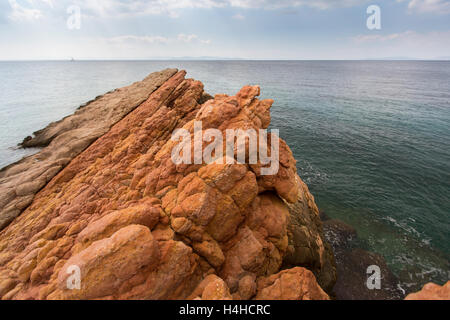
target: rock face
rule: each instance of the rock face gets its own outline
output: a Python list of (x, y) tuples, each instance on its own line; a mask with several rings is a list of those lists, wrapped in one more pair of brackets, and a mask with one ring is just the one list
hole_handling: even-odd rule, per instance
[[(387, 265), (385, 260), (381, 255), (358, 248), (354, 243), (357, 238), (357, 233), (355, 229), (341, 221), (336, 219), (329, 219), (324, 213), (322, 216), (325, 239), (331, 245), (336, 258), (337, 272), (338, 275), (336, 283), (333, 289), (333, 294), (337, 300), (396, 300), (403, 299), (404, 295), (399, 286), (399, 281), (390, 270)], [(379, 289), (369, 289), (367, 285), (367, 281), (370, 274), (366, 273), (369, 267), (374, 265), (380, 267), (381, 280)]]
[(296, 267), (296, 268), (285, 270), (279, 273), (266, 278), (260, 279), (258, 283), (258, 292), (256, 298), (258, 300), (329, 300), (329, 296), (318, 286), (316, 284), (316, 280), (312, 272), (304, 268)]
[(336, 282), (336, 267), (333, 252), (331, 247), (327, 241), (325, 241), (323, 226), (319, 216), (319, 211), (312, 195), (309, 192), (307, 186), (298, 176), (296, 177), (299, 188), (298, 201), (288, 205), (290, 213), (290, 222), (288, 226), (289, 244), (287, 252), (284, 258), (284, 268), (291, 268), (297, 266), (304, 266), (314, 273), (320, 286), (328, 292), (331, 292)]
[[(259, 86), (245, 86), (234, 96), (216, 95), (214, 99), (204, 93), (202, 83), (185, 77), (185, 72), (181, 70), (168, 79), (143, 102), (77, 156), (34, 196), (31, 204), (10, 225), (0, 232), (0, 298), (8, 299), (328, 299), (326, 292), (333, 287), (336, 277), (333, 257), (323, 237), (322, 227), (314, 200), (307, 187), (297, 175), (296, 162), (288, 146), (280, 139), (280, 167), (276, 175), (261, 175), (262, 164), (217, 163), (175, 164), (170, 156), (179, 143), (170, 139), (175, 129), (185, 128), (193, 137), (195, 121), (201, 121), (203, 131), (213, 128), (225, 133), (226, 129), (260, 129), (269, 127), (271, 100), (258, 100)], [(80, 272), (80, 289), (73, 289), (68, 286), (75, 266)]]
[(176, 73), (177, 69), (169, 69), (153, 73), (142, 81), (106, 94), (89, 103), (71, 115), (57, 122), (52, 123), (45, 128), (35, 133), (35, 138), (28, 137), (22, 142), (22, 147), (47, 147), (38, 153), (21, 160), (0, 170), (0, 229), (1, 230), (5, 227), (27, 207), (31, 204), (36, 193), (43, 187), (64, 167), (75, 157), (99, 137), (108, 132), (111, 127), (148, 98), (150, 94)]
[(450, 280), (445, 285), (441, 286), (433, 283), (429, 283), (424, 286), (422, 290), (416, 293), (409, 294), (404, 300), (450, 300)]

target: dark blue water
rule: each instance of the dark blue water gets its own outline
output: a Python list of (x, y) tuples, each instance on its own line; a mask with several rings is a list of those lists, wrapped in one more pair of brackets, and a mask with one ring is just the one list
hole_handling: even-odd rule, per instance
[(201, 80), (208, 92), (234, 94), (244, 84), (260, 84), (263, 98), (273, 98), (275, 102), (272, 111), (272, 127), (280, 129), (280, 133), (292, 149), (298, 162), (299, 174), (310, 187), (321, 210), (352, 225), (357, 229), (362, 245), (368, 249), (383, 255), (396, 275), (400, 277), (404, 288), (414, 289), (429, 281), (444, 283), (450, 276), (450, 62), (401, 61), (383, 62), (372, 61), (338, 62), (312, 61), (304, 62), (224, 61), (157, 61), (111, 62), (0, 62), (0, 166), (10, 163), (33, 151), (19, 151), (14, 148), (25, 136), (66, 115), (70, 114), (81, 104), (100, 94), (144, 78), (148, 73), (168, 67), (182, 68), (188, 70), (188, 76)]

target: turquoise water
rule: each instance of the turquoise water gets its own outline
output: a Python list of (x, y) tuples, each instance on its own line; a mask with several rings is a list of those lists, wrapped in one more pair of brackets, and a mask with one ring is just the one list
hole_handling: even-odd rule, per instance
[(14, 148), (25, 136), (66, 115), (70, 114), (81, 104), (98, 95), (141, 79), (151, 72), (168, 67), (182, 68), (188, 70), (188, 76), (201, 80), (208, 92), (234, 94), (244, 84), (260, 84), (263, 98), (273, 98), (275, 102), (272, 111), (272, 127), (278, 129), (293, 151), (298, 162), (299, 174), (310, 187), (321, 210), (354, 226), (357, 230), (362, 244), (365, 248), (383, 255), (394, 272), (401, 279), (403, 289), (414, 290), (430, 280), (443, 284), (450, 276), (450, 62), (400, 61), (385, 62), (369, 61), (340, 62), (314, 61), (303, 62), (275, 61), (110, 61), (106, 62), (0, 62), (0, 167), (12, 162), (35, 150), (22, 151)]

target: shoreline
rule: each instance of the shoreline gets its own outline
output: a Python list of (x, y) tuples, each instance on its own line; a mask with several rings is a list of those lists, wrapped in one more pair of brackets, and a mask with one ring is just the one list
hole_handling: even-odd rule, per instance
[[(356, 230), (351, 226), (338, 219), (333, 219), (329, 217), (322, 211), (320, 217), (323, 223), (325, 239), (331, 244), (336, 261), (338, 278), (334, 290), (337, 300), (403, 300), (410, 292), (406, 292), (401, 288), (399, 279), (394, 275), (386, 263), (385, 259), (380, 255), (366, 250), (360, 247), (357, 243), (358, 235)], [(366, 283), (368, 275), (367, 271), (368, 267), (374, 265), (379, 266), (382, 276), (382, 285), (380, 290), (371, 290), (367, 288)]]
[[(397, 292), (395, 286), (397, 280), (391, 274), (381, 257), (365, 251), (354, 251), (355, 248), (350, 248), (348, 236), (356, 237), (356, 233), (342, 223), (332, 219), (328, 219), (323, 214), (322, 219), (325, 231), (325, 239), (332, 240), (332, 238), (327, 236), (335, 231), (342, 232), (334, 235), (343, 239), (338, 243), (331, 243), (335, 252), (336, 258), (340, 255), (356, 262), (355, 258), (360, 261), (363, 260), (367, 263), (375, 263), (383, 265), (383, 272), (388, 274), (390, 288), (381, 294), (369, 295), (360, 292), (360, 287), (351, 284), (350, 278), (344, 283), (338, 281), (338, 292), (335, 297), (339, 298), (348, 299), (365, 297), (367, 299), (385, 299), (396, 298), (400, 299), (404, 297)], [(70, 181), (72, 177), (76, 176), (76, 172), (71, 172), (67, 178), (57, 174), (64, 170), (71, 161), (84, 153), (98, 139), (109, 132), (110, 128), (113, 128), (115, 123), (119, 123), (144, 103), (141, 99), (130, 111), (122, 112), (121, 117), (117, 118), (107, 125), (107, 131), (94, 129), (96, 137), (91, 136), (71, 153), (68, 161), (67, 156), (64, 160), (58, 159), (46, 168), (44, 173), (46, 182), (38, 181), (40, 183), (32, 182), (27, 182), (26, 187), (19, 190), (15, 190), (16, 195), (23, 198), (13, 203), (14, 215), (19, 216), (21, 210), (25, 210), (33, 203), (35, 194), (40, 194), (41, 189), (44, 192), (52, 178), (58, 175), (60, 178), (56, 178), (56, 182), (51, 182), (50, 185), (61, 182)], [(64, 136), (71, 130), (78, 130), (81, 128), (77, 125), (68, 127), (65, 123), (69, 119), (95, 102), (104, 103), (100, 100), (109, 94), (113, 94), (122, 90), (116, 89), (94, 99), (77, 109), (74, 115), (66, 117), (59, 121), (50, 124), (45, 128), (36, 132), (34, 138), (29, 137), (25, 139), (22, 145), (26, 147), (34, 147), (39, 146), (44, 148), (41, 152), (23, 159), (0, 170), (0, 188), (2, 188), (4, 183), (8, 183), (8, 177), (15, 177), (14, 184), (17, 180), (17, 174), (30, 175), (27, 171), (23, 171), (21, 167), (25, 167), (31, 161), (41, 162), (46, 160), (46, 158), (40, 158), (40, 154), (49, 148), (55, 148), (55, 141), (67, 143), (67, 137), (61, 140), (60, 136)], [(357, 270), (350, 265), (345, 265), (340, 262), (338, 257), (338, 270), (341, 269), (341, 274), (348, 276), (352, 273), (365, 276), (361, 269)], [(314, 272), (322, 288), (329, 287), (326, 291), (332, 294), (328, 284), (324, 284), (325, 282), (330, 283), (330, 274), (321, 278), (319, 269)], [(206, 100), (213, 99), (203, 91), (197, 101), (199, 105), (203, 104)], [(316, 224), (317, 228), (318, 237), (321, 237), (321, 229), (316, 222), (312, 224), (308, 222), (310, 227)], [(161, 87), (161, 85), (154, 85), (153, 91), (149, 93), (145, 100), (149, 99), (152, 93)], [(345, 288), (345, 284), (356, 290), (351, 292)], [(8, 202), (2, 208), (7, 208), (11, 207)], [(68, 139), (73, 139), (74, 135), (68, 134)], [(20, 168), (15, 171), (14, 167)], [(306, 184), (303, 188), (307, 190)], [(167, 78), (163, 83), (169, 80)], [(5, 194), (11, 194), (10, 191)], [(2, 226), (6, 227), (8, 223)], [(355, 275), (353, 278), (358, 279)], [(56, 162), (57, 166), (53, 166)], [(310, 193), (306, 190), (306, 194)], [(295, 233), (300, 231), (292, 231)], [(293, 258), (295, 261), (295, 254)]]
[[(217, 299), (225, 298), (242, 299), (330, 299), (324, 290), (330, 291), (336, 279), (333, 258), (323, 239), (318, 210), (307, 187), (296, 175), (295, 161), (287, 145), (282, 140), (282, 166), (274, 176), (261, 176), (259, 168), (240, 164), (183, 166), (175, 172), (172, 161), (160, 161), (171, 154), (165, 149), (174, 147), (169, 135), (178, 127), (189, 127), (197, 117), (206, 126), (216, 126), (223, 129), (245, 122), (257, 128), (268, 128), (272, 100), (259, 100), (259, 87), (244, 86), (236, 96), (216, 95), (212, 104), (212, 97), (205, 93), (201, 82), (185, 78), (185, 71), (179, 71), (151, 93), (147, 99), (77, 154), (46, 183), (29, 191), (30, 203), (12, 223), (0, 232), (0, 284), (2, 299), (44, 299), (93, 298), (111, 294), (115, 299), (144, 298), (150, 299), (207, 298), (209, 285), (224, 287)], [(81, 292), (72, 292), (57, 285), (64, 277), (64, 263), (79, 265), (85, 278)], [(60, 136), (54, 134), (70, 116), (39, 131), (35, 141), (51, 141), (38, 156), (60, 141)], [(115, 277), (116, 268), (110, 267), (124, 260), (122, 280), (125, 291), (97, 282), (99, 275)], [(144, 280), (126, 280), (142, 268), (138, 274), (153, 280), (148, 284), (136, 285)], [(286, 278), (292, 279), (280, 293), (273, 289), (274, 283)], [(17, 165), (7, 168), (8, 177), (29, 174), (16, 169)], [(284, 260), (296, 264), (291, 269), (280, 268)], [(65, 250), (56, 252), (50, 249), (55, 245)], [(160, 260), (167, 252), (172, 258)], [(200, 111), (214, 107), (212, 113)], [(149, 250), (148, 254), (142, 255), (139, 250)], [(220, 127), (224, 117), (230, 119)], [(288, 216), (297, 221), (292, 225)], [(16, 248), (23, 248), (19, 255)], [(290, 208), (287, 203), (297, 204)], [(98, 258), (105, 263), (97, 264)], [(187, 269), (181, 266), (192, 265)]]

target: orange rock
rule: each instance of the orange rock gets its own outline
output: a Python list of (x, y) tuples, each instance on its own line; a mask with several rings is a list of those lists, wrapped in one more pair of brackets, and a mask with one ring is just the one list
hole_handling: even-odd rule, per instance
[(244, 275), (239, 281), (238, 287), (238, 291), (237, 292), (240, 298), (246, 300), (251, 299), (256, 294), (257, 288), (256, 281), (256, 277), (251, 274), (247, 274), (249, 275)]
[[(203, 130), (214, 128), (224, 132), (228, 129), (260, 129), (269, 127), (271, 100), (258, 100), (259, 86), (245, 86), (234, 96), (218, 95), (212, 100), (204, 92), (201, 82), (185, 78), (185, 71), (179, 71), (150, 94), (147, 100), (134, 109), (71, 161), (36, 195), (25, 211), (0, 233), (0, 298), (5, 299), (187, 299), (220, 299), (265, 297), (269, 299), (311, 299), (327, 297), (316, 282), (313, 274), (301, 267), (278, 273), (282, 265), (311, 267), (324, 287), (333, 283), (332, 257), (328, 256), (323, 240), (320, 221), (315, 218), (318, 212), (313, 198), (297, 174), (296, 162), (288, 146), (280, 138), (280, 170), (272, 176), (261, 176), (261, 164), (228, 163), (174, 164), (170, 156), (177, 143), (170, 138), (174, 130), (183, 128), (194, 134), (194, 121), (202, 121)], [(67, 273), (70, 266), (78, 266), (81, 275), (80, 290), (68, 288), (67, 283), (72, 274)], [(20, 193), (26, 195), (30, 186), (23, 185)]]
[[(115, 233), (109, 238), (103, 239), (95, 242), (86, 249), (71, 257), (64, 265), (58, 273), (58, 285), (61, 292), (61, 297), (59, 291), (48, 297), (51, 299), (53, 295), (67, 299), (92, 299), (116, 294), (118, 287), (131, 278), (138, 272), (147, 272), (153, 269), (157, 266), (159, 257), (159, 249), (148, 228), (143, 226), (131, 225), (121, 229)], [(81, 290), (69, 290), (67, 286), (67, 279), (71, 273), (67, 272), (70, 266), (77, 266), (81, 270)]]
[(191, 300), (231, 300), (232, 297), (226, 284), (222, 279), (215, 275), (212, 274), (205, 277), (204, 279), (197, 287), (193, 292), (188, 299)]
[(421, 291), (414, 293), (408, 295), (404, 300), (450, 300), (450, 280), (445, 285), (441, 286), (433, 283), (429, 283), (424, 286)]
[(297, 266), (296, 268), (285, 270), (277, 274), (258, 280), (258, 292), (256, 296), (256, 300), (329, 300), (328, 296), (317, 283), (313, 274), (308, 270)]
[(4, 228), (26, 208), (31, 204), (36, 193), (43, 187), (65, 166), (74, 158), (94, 141), (106, 133), (116, 123), (141, 104), (148, 99), (149, 95), (176, 73), (177, 69), (167, 69), (160, 72), (154, 72), (141, 81), (126, 87), (115, 90), (98, 97), (80, 108), (72, 115), (50, 124), (45, 128), (34, 133), (35, 137), (27, 137), (21, 145), (25, 147), (46, 147), (42, 151), (23, 159), (0, 170), (0, 193), (3, 197), (0, 201), (0, 231)]
[(151, 230), (159, 221), (161, 209), (145, 203), (142, 203), (137, 206), (133, 206), (125, 209), (114, 211), (91, 223), (78, 234), (76, 241), (81, 243), (85, 248), (91, 243), (96, 240), (102, 239), (110, 236), (115, 232), (128, 225), (135, 224), (146, 226)]

